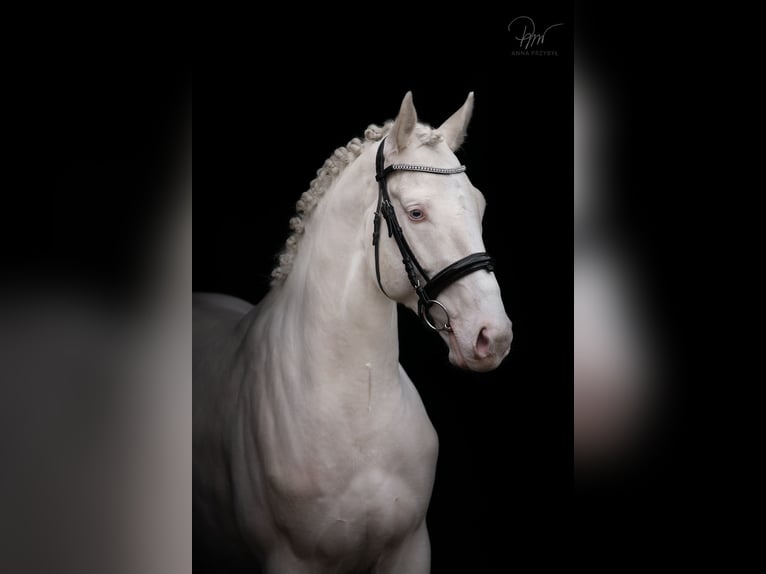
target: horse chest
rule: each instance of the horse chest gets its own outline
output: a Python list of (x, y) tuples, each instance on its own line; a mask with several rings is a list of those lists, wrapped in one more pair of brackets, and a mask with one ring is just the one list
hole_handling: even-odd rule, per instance
[(330, 560), (353, 555), (375, 555), (413, 531), (424, 519), (432, 489), (438, 445), (435, 432), (426, 419), (406, 428), (393, 428), (376, 440), (360, 441), (348, 436), (336, 441), (331, 449), (329, 441), (319, 440), (314, 451), (300, 464), (293, 466), (291, 471), (282, 475), (283, 481), (280, 485), (273, 484), (279, 493), (279, 504), (272, 506), (279, 529), (290, 534), (291, 543), (300, 554), (321, 555)]

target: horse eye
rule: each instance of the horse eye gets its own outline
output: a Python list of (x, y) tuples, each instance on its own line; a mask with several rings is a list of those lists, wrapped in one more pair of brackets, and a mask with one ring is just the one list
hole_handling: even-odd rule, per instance
[(420, 209), (413, 209), (409, 211), (409, 216), (411, 220), (417, 221), (422, 220), (424, 217), (424, 212)]

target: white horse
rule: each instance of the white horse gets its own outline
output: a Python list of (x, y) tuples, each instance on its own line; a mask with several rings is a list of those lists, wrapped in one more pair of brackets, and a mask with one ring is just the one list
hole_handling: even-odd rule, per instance
[[(299, 215), (291, 220), (293, 232), (274, 272), (271, 292), (256, 306), (224, 295), (197, 295), (194, 308), (194, 439), (195, 529), (211, 528), (205, 539), (223, 553), (255, 556), (269, 574), (359, 572), (422, 574), (430, 570), (430, 547), (425, 520), (434, 478), (439, 441), (417, 392), (398, 360), (397, 301), (414, 310), (425, 301), (422, 316), (437, 328), (448, 346), (452, 364), (481, 372), (496, 368), (509, 352), (513, 333), (488, 256), (482, 253), (481, 223), (486, 201), (463, 172), (454, 153), (461, 143), (473, 110), (473, 96), (437, 130), (418, 123), (410, 92), (406, 94), (395, 122), (368, 128), (363, 141), (356, 138), (329, 158), (297, 205)], [(440, 288), (439, 301), (421, 288), (428, 276), (459, 260), (463, 267)], [(397, 224), (418, 267), (407, 273), (398, 237), (386, 231)], [(376, 155), (380, 146), (382, 163), (393, 168), (376, 182)], [(394, 218), (380, 225), (380, 214), (390, 207)], [(377, 248), (371, 240), (378, 224), (382, 227)]]

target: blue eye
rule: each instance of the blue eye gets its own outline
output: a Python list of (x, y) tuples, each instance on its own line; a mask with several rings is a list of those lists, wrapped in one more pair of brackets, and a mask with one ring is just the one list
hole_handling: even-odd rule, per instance
[(409, 211), (408, 214), (411, 220), (415, 221), (419, 221), (423, 219), (424, 219), (425, 215), (423, 211), (423, 210), (416, 208)]

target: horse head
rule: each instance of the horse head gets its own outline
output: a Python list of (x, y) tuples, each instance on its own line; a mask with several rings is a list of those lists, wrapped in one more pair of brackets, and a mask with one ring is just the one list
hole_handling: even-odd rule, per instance
[(406, 94), (397, 117), (378, 151), (377, 179), (381, 182), (377, 213), (384, 216), (388, 230), (380, 229), (377, 239), (376, 270), (377, 280), (385, 294), (416, 312), (433, 328), (438, 331), (449, 347), (449, 358), (454, 365), (476, 371), (487, 371), (496, 368), (509, 353), (512, 339), (511, 323), (505, 312), (498, 283), (493, 272), (494, 262), (485, 252), (482, 236), (482, 220), (486, 205), (483, 195), (471, 182), (455, 154), (463, 141), (473, 108), (473, 92), (469, 95), (464, 105), (435, 130), (418, 122), (411, 93)]

